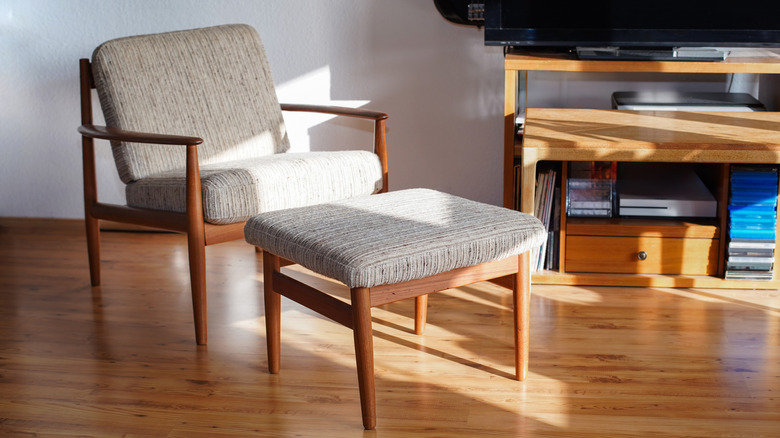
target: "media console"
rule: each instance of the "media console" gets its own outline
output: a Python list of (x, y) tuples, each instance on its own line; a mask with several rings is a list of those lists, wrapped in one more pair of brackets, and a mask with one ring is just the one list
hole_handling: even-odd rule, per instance
[[(780, 52), (751, 50), (749, 56), (741, 56), (737, 50), (724, 62), (652, 61), (585, 61), (567, 57), (528, 55), (510, 53), (505, 56), (504, 205), (511, 208), (518, 196), (520, 211), (533, 213), (537, 164), (543, 161), (560, 162), (564, 182), (568, 161), (587, 161), (693, 163), (707, 167), (714, 176), (714, 195), (719, 204), (715, 219), (691, 220), (632, 218), (567, 218), (562, 208), (559, 270), (538, 272), (531, 277), (534, 283), (561, 284), (728, 288), (758, 288), (775, 289), (780, 287), (779, 256), (775, 257), (775, 278), (768, 281), (724, 280), (726, 243), (728, 183), (729, 165), (736, 163), (780, 164), (780, 112), (736, 112), (648, 111), (525, 108), (525, 102), (518, 102), (518, 89), (527, 87), (526, 70), (555, 71), (693, 73), (739, 73), (780, 74)], [(518, 109), (525, 110), (525, 130), (521, 141), (517, 139), (515, 125)], [(521, 168), (517, 194), (514, 179), (516, 160)], [(561, 186), (565, 200), (565, 182)]]

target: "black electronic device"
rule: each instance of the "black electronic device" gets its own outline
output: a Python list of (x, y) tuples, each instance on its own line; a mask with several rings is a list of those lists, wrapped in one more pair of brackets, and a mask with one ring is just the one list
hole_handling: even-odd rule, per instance
[(630, 1), (596, 0), (587, 1), (577, 0), (485, 0), (485, 44), (500, 45), (526, 49), (554, 49), (575, 51), (579, 46), (607, 59), (617, 58), (622, 54), (634, 59), (643, 59), (642, 50), (649, 54), (650, 59), (723, 59), (722, 54), (693, 50), (679, 50), (679, 48), (766, 47), (780, 47), (780, 0), (711, 0), (707, 1), (681, 0), (644, 0)]
[(434, 3), (439, 13), (446, 19), (452, 23), (469, 26), (482, 27), (484, 23), (484, 2), (477, 2), (470, 0), (434, 0)]
[(613, 92), (612, 97), (612, 108), (623, 110), (649, 110), (662, 111), (675, 110), (698, 111), (735, 111), (739, 112), (766, 111), (766, 107), (751, 95), (747, 93), (701, 92), (653, 91), (639, 91), (637, 92)]

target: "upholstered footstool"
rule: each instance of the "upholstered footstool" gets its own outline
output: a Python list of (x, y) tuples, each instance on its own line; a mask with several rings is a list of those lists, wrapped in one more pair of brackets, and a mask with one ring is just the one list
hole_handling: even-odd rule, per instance
[[(360, 197), (312, 206), (263, 213), (250, 219), (244, 228), (247, 242), (263, 249), (264, 290), (269, 371), (278, 374), (280, 367), (280, 295), (285, 296), (353, 330), (363, 423), (365, 429), (373, 429), (376, 423), (371, 307), (413, 297), (416, 301), (415, 331), (420, 334), (423, 330), (427, 294), (480, 281), (509, 277), (500, 283), (512, 285), (514, 300), (515, 371), (517, 380), (524, 380), (527, 369), (530, 279), (527, 252), (542, 243), (546, 236), (543, 225), (531, 215), (464, 199), (428, 189), (413, 189)], [(282, 273), (279, 268), (287, 259), (315, 272), (342, 282), (350, 288), (350, 302), (346, 303)]]

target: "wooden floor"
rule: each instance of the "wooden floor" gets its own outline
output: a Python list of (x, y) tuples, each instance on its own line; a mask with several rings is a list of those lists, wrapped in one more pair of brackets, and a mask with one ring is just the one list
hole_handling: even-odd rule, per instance
[[(209, 346), (197, 347), (194, 342), (184, 237), (176, 234), (103, 232), (103, 286), (90, 288), (81, 222), (0, 219), (0, 436), (247, 437), (484, 437), (780, 437), (780, 294), (776, 291), (722, 291), (595, 287), (537, 286), (533, 288), (529, 378), (524, 383), (512, 380), (512, 328), (509, 292), (487, 282), (431, 296), (428, 328), (424, 337), (412, 334), (412, 301), (375, 308), (374, 319), (378, 423), (375, 432), (362, 430), (351, 332), (284, 299), (283, 304), (282, 373), (267, 374), (259, 255), (243, 241), (208, 247)], [(295, 275), (324, 284), (330, 283), (301, 270)], [(331, 283), (332, 292), (343, 295), (347, 290)]]

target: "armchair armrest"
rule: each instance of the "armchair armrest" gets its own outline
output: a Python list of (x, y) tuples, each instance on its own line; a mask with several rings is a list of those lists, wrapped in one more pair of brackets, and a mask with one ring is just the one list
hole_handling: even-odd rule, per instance
[[(204, 230), (201, 183), (198, 159), (198, 145), (203, 144), (203, 139), (196, 137), (137, 132), (89, 124), (83, 124), (77, 128), (82, 135), (84, 178), (84, 196), (87, 217), (129, 221), (131, 223), (180, 231), (204, 238)], [(186, 146), (186, 202), (187, 214), (183, 217), (176, 213), (157, 213), (151, 214), (143, 209), (137, 210), (128, 207), (99, 203), (97, 197), (94, 150), (94, 138), (106, 140), (153, 144)]]
[(98, 139), (130, 142), (156, 144), (175, 145), (195, 145), (203, 143), (203, 139), (196, 137), (137, 132), (118, 129), (110, 127), (87, 124), (78, 127), (78, 132), (85, 136)]
[(383, 176), (383, 184), (380, 192), (387, 192), (389, 188), (388, 183), (388, 171), (385, 126), (385, 121), (389, 116), (385, 113), (364, 109), (324, 105), (298, 104), (289, 104), (281, 103), (281, 109), (285, 111), (312, 112), (360, 118), (374, 120), (374, 151), (379, 158), (381, 164)]
[(281, 109), (285, 111), (312, 112), (322, 113), (369, 119), (378, 120), (384, 120), (388, 118), (387, 113), (364, 109), (335, 106), (323, 105), (297, 104), (289, 104), (281, 103)]

